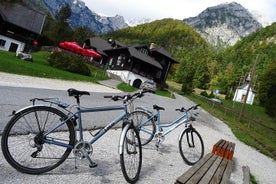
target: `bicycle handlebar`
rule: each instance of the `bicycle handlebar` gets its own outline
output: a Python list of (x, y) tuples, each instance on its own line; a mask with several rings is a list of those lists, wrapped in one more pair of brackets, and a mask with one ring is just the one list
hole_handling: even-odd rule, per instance
[(186, 109), (183, 107), (179, 109), (176, 109), (176, 111), (185, 112), (187, 112), (193, 109), (194, 110), (196, 110), (200, 105), (201, 104), (197, 104), (193, 106), (187, 109)]
[(110, 98), (114, 101), (117, 101), (122, 99), (125, 102), (131, 100), (136, 97), (136, 98), (140, 98), (144, 96), (145, 93), (155, 93), (155, 92), (151, 90), (147, 90), (143, 89), (144, 90), (141, 90), (138, 92), (131, 95), (131, 94), (124, 95), (122, 96), (118, 95), (114, 95), (110, 96), (111, 95), (104, 96), (104, 98)]

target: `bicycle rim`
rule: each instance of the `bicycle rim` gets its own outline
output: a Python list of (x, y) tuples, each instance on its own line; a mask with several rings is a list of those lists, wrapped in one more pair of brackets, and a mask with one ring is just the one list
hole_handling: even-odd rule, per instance
[(120, 162), (123, 174), (127, 182), (131, 183), (135, 183), (139, 178), (142, 162), (142, 148), (140, 140), (138, 131), (132, 126), (126, 126), (127, 130), (125, 131), (125, 135), (122, 135), (123, 140), (121, 143), (122, 150), (120, 153)]
[[(5, 128), (3, 134), (1, 144), (4, 156), (8, 163), (20, 172), (31, 174), (40, 174), (52, 170), (58, 166), (67, 158), (71, 151), (71, 149), (44, 142), (44, 139), (42, 135), (48, 128), (56, 124), (61, 120), (67, 118), (65, 114), (57, 109), (45, 106), (35, 106), (23, 110), (14, 116), (9, 122)], [(47, 135), (47, 139), (58, 141), (61, 143), (73, 146), (75, 138), (74, 126), (70, 121), (68, 123), (58, 128), (53, 132)]]
[(142, 146), (143, 146), (149, 143), (153, 138), (156, 131), (156, 127), (154, 121), (152, 120), (148, 121), (145, 125), (140, 125), (147, 121), (150, 117), (146, 112), (142, 111), (135, 111), (130, 114), (130, 119), (134, 120), (133, 121), (134, 126), (139, 130), (139, 134), (141, 141)]
[(203, 157), (204, 153), (204, 145), (202, 139), (200, 135), (196, 130), (192, 129), (186, 129), (181, 135), (179, 141), (179, 147), (180, 153), (184, 161), (189, 165), (193, 165), (196, 163)]

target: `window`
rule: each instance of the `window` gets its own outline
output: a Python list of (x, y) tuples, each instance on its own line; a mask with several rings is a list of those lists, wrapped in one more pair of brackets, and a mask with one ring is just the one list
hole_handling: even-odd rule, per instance
[(6, 40), (0, 39), (0, 46), (4, 47), (6, 43)]
[(148, 55), (148, 53), (147, 49), (143, 48), (142, 47), (139, 51), (144, 54), (147, 55)]

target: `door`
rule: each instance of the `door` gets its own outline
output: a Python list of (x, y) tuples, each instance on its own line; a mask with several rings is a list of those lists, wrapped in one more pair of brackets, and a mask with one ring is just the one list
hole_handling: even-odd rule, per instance
[(12, 42), (9, 49), (10, 52), (16, 52), (18, 48), (18, 44)]

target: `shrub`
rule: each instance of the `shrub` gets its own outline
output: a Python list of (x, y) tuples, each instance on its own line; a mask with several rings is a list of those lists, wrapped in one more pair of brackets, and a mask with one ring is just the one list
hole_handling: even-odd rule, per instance
[(77, 56), (75, 55), (62, 52), (53, 52), (55, 53), (51, 54), (48, 60), (50, 65), (53, 67), (63, 70), (67, 71), (84, 75), (90, 76), (90, 71), (87, 65), (84, 60), (81, 56)]
[(205, 91), (203, 91), (199, 94), (206, 97), (209, 97), (208, 93)]
[(184, 94), (188, 94), (192, 93), (193, 89), (192, 84), (190, 83), (183, 83), (181, 89), (181, 90)]

